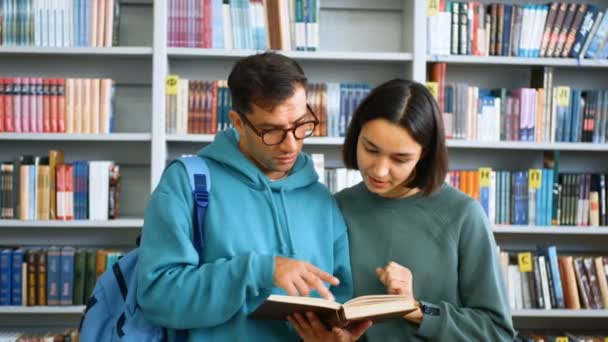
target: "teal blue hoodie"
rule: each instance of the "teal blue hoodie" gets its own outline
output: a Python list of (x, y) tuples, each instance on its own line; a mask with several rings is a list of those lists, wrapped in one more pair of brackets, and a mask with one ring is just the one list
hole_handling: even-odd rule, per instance
[(204, 264), (198, 268), (198, 256), (192, 242), (192, 225), (193, 199), (185, 170), (181, 164), (175, 163), (166, 169), (146, 208), (138, 265), (138, 281), (137, 298), (145, 317), (157, 324), (175, 329), (190, 329), (190, 341), (274, 341), (297, 340), (297, 335), (287, 322), (251, 320), (247, 317), (269, 294), (286, 292), (273, 286), (274, 256), (283, 256), (307, 261), (340, 279), (340, 285), (330, 289), (338, 301), (343, 302), (352, 297), (352, 283), (346, 226), (335, 201), (326, 188), (319, 182), (310, 157), (301, 153), (288, 177), (272, 182), (238, 149), (238, 133), (231, 129), (217, 135), (215, 141), (198, 152), (208, 163), (212, 185), (204, 230)]

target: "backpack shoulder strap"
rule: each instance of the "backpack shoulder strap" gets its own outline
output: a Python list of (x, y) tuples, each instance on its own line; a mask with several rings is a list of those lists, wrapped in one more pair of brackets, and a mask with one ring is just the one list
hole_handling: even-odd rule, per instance
[[(180, 162), (185, 168), (187, 173), (190, 186), (192, 190), (194, 202), (193, 225), (193, 238), (194, 246), (199, 256), (199, 267), (203, 261), (202, 251), (204, 244), (204, 226), (206, 211), (209, 201), (209, 192), (211, 188), (211, 182), (209, 170), (206, 161), (198, 156), (188, 155), (177, 158), (174, 162)], [(176, 330), (175, 340), (178, 342), (186, 342), (189, 330)]]
[(205, 221), (206, 211), (209, 201), (209, 192), (211, 188), (211, 180), (209, 174), (209, 170), (206, 161), (202, 158), (198, 156), (189, 155), (178, 157), (175, 161), (180, 163), (185, 167), (192, 191), (194, 202), (193, 225), (194, 233), (193, 239), (195, 248), (199, 256), (199, 265), (202, 264), (202, 249), (204, 246), (204, 231), (203, 226)]

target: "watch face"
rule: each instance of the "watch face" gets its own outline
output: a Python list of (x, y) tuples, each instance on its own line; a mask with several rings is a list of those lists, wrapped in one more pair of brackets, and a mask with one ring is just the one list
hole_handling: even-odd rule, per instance
[(420, 308), (421, 308), (422, 313), (426, 315), (439, 316), (440, 314), (440, 308), (436, 307), (431, 307), (423, 304)]

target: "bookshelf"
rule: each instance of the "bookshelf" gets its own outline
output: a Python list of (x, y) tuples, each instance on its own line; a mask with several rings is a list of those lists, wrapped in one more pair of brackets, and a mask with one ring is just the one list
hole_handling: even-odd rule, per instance
[[(169, 47), (167, 41), (167, 1), (121, 0), (121, 41), (117, 48), (52, 48), (0, 47), (1, 76), (82, 77), (110, 77), (116, 80), (116, 133), (104, 135), (26, 134), (0, 133), (0, 159), (6, 159), (16, 154), (43, 154), (50, 148), (63, 149), (68, 160), (85, 159), (112, 159), (122, 167), (121, 215), (127, 218), (111, 221), (32, 222), (0, 219), (1, 244), (103, 246), (132, 247), (143, 222), (143, 213), (148, 197), (158, 182), (167, 161), (183, 153), (193, 153), (213, 140), (213, 135), (165, 134), (165, 75), (172, 74), (203, 80), (226, 79), (234, 60), (258, 51), (185, 48)], [(374, 86), (388, 79), (399, 77), (425, 82), (427, 62), (444, 62), (448, 64), (448, 82), (467, 82), (484, 87), (514, 87), (529, 86), (532, 68), (547, 66), (555, 67), (555, 84), (607, 88), (608, 61), (547, 58), (453, 56), (430, 55), (426, 53), (426, 6), (424, 0), (321, 0), (320, 21), (321, 50), (317, 52), (285, 51), (280, 53), (299, 60), (311, 82), (364, 82)], [(484, 165), (500, 169), (540, 167), (543, 150), (562, 150), (561, 169), (572, 171), (608, 171), (608, 144), (500, 142), (474, 142), (449, 140), (450, 168), (470, 170)], [(548, 241), (566, 249), (608, 253), (608, 227), (565, 227), (495, 226), (493, 230), (498, 244), (516, 248), (524, 248)], [(583, 328), (608, 319), (608, 310), (517, 310), (512, 313), (517, 326), (542, 330)], [(35, 326), (40, 315), (59, 325), (76, 326), (83, 308), (78, 306), (63, 307), (0, 307), (0, 326)], [(314, 138), (306, 139), (304, 152), (325, 153), (328, 166), (340, 166), (342, 138)], [(608, 1), (600, 0), (596, 3), (608, 8)]]
[(128, 57), (130, 56), (137, 57), (141, 56), (151, 58), (153, 51), (151, 47), (120, 47), (98, 48), (76, 47), (63, 48), (45, 47), (0, 47), (0, 54), (5, 55), (35, 55), (42, 56), (65, 55), (92, 56), (113, 56)]
[(567, 58), (533, 58), (517, 57), (495, 56), (482, 56), (452, 55), (440, 56), (442, 55), (427, 55), (427, 61), (432, 62), (443, 62), (453, 64), (491, 65), (511, 65), (534, 66), (544, 66), (565, 67), (578, 68), (576, 67), (593, 68), (608, 68), (608, 60), (583, 59)]

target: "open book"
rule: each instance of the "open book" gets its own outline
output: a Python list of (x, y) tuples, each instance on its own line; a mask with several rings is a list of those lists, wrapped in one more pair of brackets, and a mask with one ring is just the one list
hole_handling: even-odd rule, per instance
[(368, 320), (376, 322), (391, 318), (400, 317), (417, 309), (416, 308), (414, 301), (403, 296), (397, 295), (373, 295), (357, 297), (343, 304), (320, 298), (277, 295), (270, 295), (263, 304), (258, 307), (249, 317), (256, 319), (286, 320), (287, 316), (294, 313), (314, 312), (325, 323), (329, 326), (345, 326), (353, 322)]

